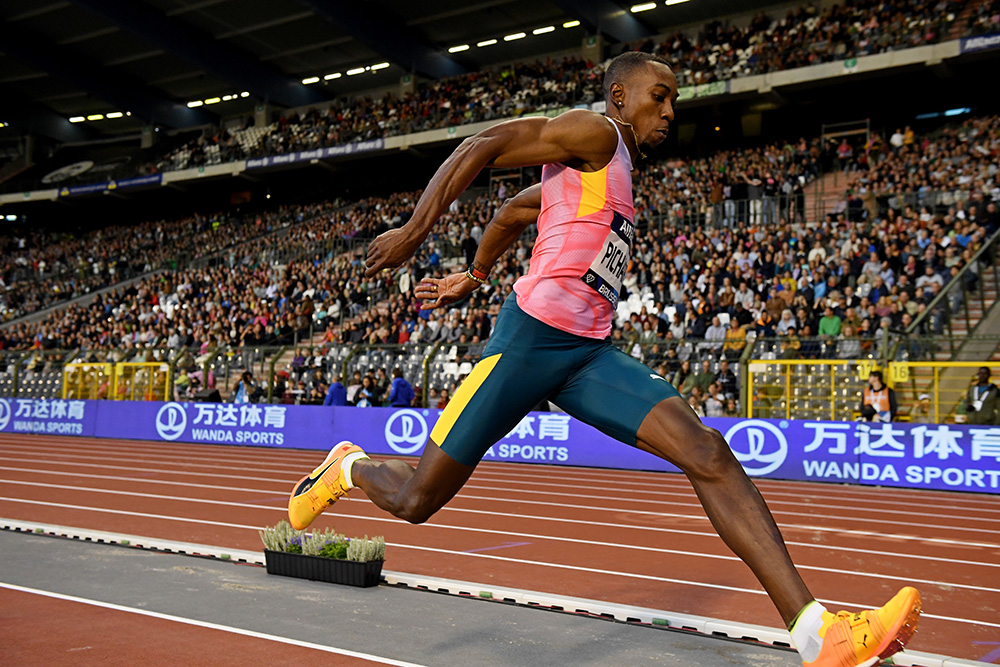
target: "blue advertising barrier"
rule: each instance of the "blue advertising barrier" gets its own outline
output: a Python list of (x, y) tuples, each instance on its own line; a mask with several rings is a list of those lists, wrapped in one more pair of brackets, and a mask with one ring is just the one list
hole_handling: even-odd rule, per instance
[(60, 188), (59, 193), (59, 197), (66, 197), (90, 194), (107, 191), (112, 191), (134, 187), (147, 186), (156, 186), (162, 184), (162, 174), (148, 175), (112, 181), (75, 186), (69, 186)]
[(971, 37), (960, 38), (960, 53), (963, 54), (992, 49), (1000, 48), (1000, 34), (990, 34)]
[[(171, 442), (210, 443), (326, 450), (340, 440), (350, 439), (374, 454), (419, 455), (441, 411), (424, 409), (363, 408), (211, 403), (78, 401), (35, 399), (0, 399), (0, 432), (70, 435)], [(1000, 426), (896, 424), (719, 418), (703, 420), (724, 435), (747, 473), (752, 477), (991, 493), (1000, 494)], [(563, 413), (532, 412), (486, 453), (484, 460), (655, 471), (678, 471), (675, 467), (647, 453), (624, 445)]]

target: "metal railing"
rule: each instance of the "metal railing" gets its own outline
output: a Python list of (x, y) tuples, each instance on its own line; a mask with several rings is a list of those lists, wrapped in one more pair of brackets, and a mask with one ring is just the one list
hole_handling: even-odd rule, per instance
[[(905, 331), (906, 336), (918, 335), (923, 331), (940, 336), (946, 333), (950, 352), (954, 356), (963, 342), (955, 337), (954, 326), (957, 320), (965, 325), (964, 335), (970, 334), (978, 323), (995, 303), (986, 299), (987, 278), (991, 278), (994, 290), (1000, 289), (1000, 267), (998, 263), (998, 251), (1000, 247), (1000, 231), (997, 231), (958, 273), (955, 277), (942, 288), (939, 293)], [(969, 307), (970, 301), (978, 301), (980, 317), (971, 317)]]

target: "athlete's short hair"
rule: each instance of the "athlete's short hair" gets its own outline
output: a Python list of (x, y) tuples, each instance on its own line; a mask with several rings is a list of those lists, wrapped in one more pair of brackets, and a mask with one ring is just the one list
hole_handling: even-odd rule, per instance
[(615, 82), (623, 83), (634, 71), (650, 62), (659, 63), (670, 67), (670, 63), (662, 58), (650, 53), (635, 51), (626, 51), (614, 58), (606, 69), (603, 81), (603, 86), (606, 99), (610, 99), (610, 87)]

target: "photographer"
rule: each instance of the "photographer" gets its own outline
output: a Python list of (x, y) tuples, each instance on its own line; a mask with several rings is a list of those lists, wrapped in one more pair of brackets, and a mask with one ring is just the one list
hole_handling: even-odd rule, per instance
[(238, 404), (241, 403), (256, 403), (264, 393), (263, 389), (257, 385), (250, 371), (244, 371), (241, 375), (239, 380), (233, 388), (233, 402)]

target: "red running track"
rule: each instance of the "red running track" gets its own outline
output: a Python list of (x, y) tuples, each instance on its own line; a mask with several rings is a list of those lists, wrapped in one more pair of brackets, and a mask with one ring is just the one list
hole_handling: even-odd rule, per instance
[(49, 664), (135, 665), (205, 665), (208, 646), (213, 666), (245, 667), (249, 664), (321, 664), (348, 667), (374, 667), (385, 663), (336, 654), (281, 641), (252, 636), (70, 600), (58, 599), (44, 595), (0, 588), (0, 637), (3, 641), (3, 663), (12, 665)]
[[(712, 529), (689, 483), (682, 475), (484, 462), (459, 495), (427, 524), (415, 527), (385, 514), (357, 492), (328, 511), (314, 524), (354, 536), (384, 534), (388, 543), (386, 569), (781, 627), (780, 618), (747, 567), (732, 555)], [(924, 615), (911, 649), (975, 660), (994, 659), (1000, 637), (1000, 498), (969, 494), (757, 480), (811, 591), (830, 608), (878, 607), (906, 583), (917, 585), (924, 597)], [(0, 439), (0, 513), (2, 517), (248, 550), (261, 549), (256, 530), (283, 518), (291, 485), (322, 460), (322, 452), (4, 434)]]

